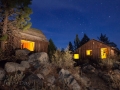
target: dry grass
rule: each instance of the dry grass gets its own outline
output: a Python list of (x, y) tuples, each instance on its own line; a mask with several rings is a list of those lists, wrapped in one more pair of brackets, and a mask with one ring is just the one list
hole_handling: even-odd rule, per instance
[(58, 48), (58, 51), (57, 49), (53, 55), (52, 59), (51, 60), (54, 65), (62, 68), (65, 67), (63, 68), (68, 68), (73, 67), (74, 63), (73, 58), (72, 60), (73, 56), (70, 51), (66, 49), (65, 52), (61, 52)]

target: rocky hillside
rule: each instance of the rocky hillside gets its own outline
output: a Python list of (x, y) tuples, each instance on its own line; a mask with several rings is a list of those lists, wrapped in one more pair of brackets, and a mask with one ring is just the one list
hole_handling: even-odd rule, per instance
[(57, 60), (59, 61), (50, 62), (47, 53), (43, 52), (38, 53), (34, 53), (30, 54), (30, 51), (26, 50), (16, 50), (15, 54), (16, 60), (4, 61), (1, 60), (0, 63), (1, 67), (0, 68), (0, 90), (120, 90), (120, 64), (118, 63), (115, 64), (116, 69), (112, 70), (111, 70), (108, 72), (98, 69), (93, 66), (89, 64), (82, 66), (74, 67), (74, 63), (72, 59), (68, 58), (70, 59), (67, 61), (57, 62), (60, 61), (62, 59), (58, 58)]

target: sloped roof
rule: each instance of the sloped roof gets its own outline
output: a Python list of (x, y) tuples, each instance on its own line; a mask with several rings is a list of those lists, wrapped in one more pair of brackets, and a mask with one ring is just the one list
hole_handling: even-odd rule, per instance
[(18, 32), (21, 34), (22, 38), (28, 38), (33, 40), (37, 40), (46, 41), (48, 42), (47, 38), (45, 36), (42, 31), (34, 28), (30, 28), (30, 29), (23, 31)]
[(117, 48), (109, 45), (101, 41), (96, 40), (94, 39), (90, 39), (93, 40), (106, 45), (112, 48), (113, 49), (119, 50)]
[[(92, 41), (92, 40), (103, 44), (107, 46), (112, 48), (113, 49), (117, 51), (120, 51), (115, 47), (113, 47), (101, 41), (95, 40), (96, 39), (92, 39), (87, 42), (87, 43), (91, 41)], [(81, 47), (86, 44), (86, 43), (84, 44), (77, 49), (79, 49)], [(77, 50), (76, 48), (75, 52)]]

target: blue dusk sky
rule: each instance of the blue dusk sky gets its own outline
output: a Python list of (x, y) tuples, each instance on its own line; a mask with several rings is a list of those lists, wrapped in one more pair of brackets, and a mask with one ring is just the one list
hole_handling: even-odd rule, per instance
[(85, 32), (90, 39), (94, 39), (98, 40), (97, 37), (99, 37), (101, 33), (106, 35), (109, 39), (111, 41), (118, 45), (119, 50), (120, 48), (120, 0), (33, 0), (32, 3), (31, 7), (33, 11), (33, 14), (30, 15), (33, 29), (34, 28), (36, 28), (41, 30), (47, 38), (48, 40), (51, 38), (56, 46), (58, 47), (56, 48), (66, 48), (70, 40), (73, 44), (76, 34), (78, 34), (81, 40)]

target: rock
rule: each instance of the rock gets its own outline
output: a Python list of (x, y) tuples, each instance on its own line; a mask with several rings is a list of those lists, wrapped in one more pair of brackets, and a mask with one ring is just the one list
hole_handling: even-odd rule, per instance
[(28, 56), (27, 55), (31, 52), (29, 50), (25, 49), (19, 49), (15, 51), (15, 56), (19, 59), (23, 60), (27, 60), (28, 58)]
[(40, 67), (41, 66), (40, 62), (36, 60), (37, 61), (30, 62), (29, 64), (31, 65), (36, 69)]
[(91, 84), (90, 78), (89, 80), (87, 77), (83, 76), (79, 78), (81, 79), (80, 80), (83, 85), (85, 85), (85, 87), (89, 87)]
[(5, 70), (8, 72), (14, 72), (20, 70), (21, 71), (25, 71), (25, 67), (24, 67), (20, 64), (12, 62), (7, 62), (5, 65)]
[(53, 76), (49, 76), (47, 79), (48, 83), (50, 83), (50, 85), (54, 84), (55, 80), (55, 77)]
[(37, 75), (33, 74), (30, 75), (23, 80), (23, 82), (28, 82), (28, 86), (30, 89), (35, 88), (35, 90), (36, 90), (37, 87), (36, 88), (33, 86), (38, 86), (39, 88), (42, 87), (43, 87), (43, 80), (38, 77)]
[(67, 86), (72, 88), (72, 90), (81, 90), (81, 88), (77, 82), (74, 78), (70, 73), (68, 70), (61, 69), (59, 73), (59, 77), (62, 81), (66, 82), (64, 83), (68, 85)]
[(77, 83), (72, 86), (72, 90), (82, 90), (78, 83)]
[(49, 62), (48, 60), (49, 60), (47, 53), (43, 52), (40, 53), (41, 55), (38, 60), (39, 60), (41, 64), (45, 64)]
[(98, 76), (104, 80), (106, 82), (108, 83), (113, 81), (112, 80), (109, 74), (101, 72), (100, 73), (99, 71)]
[(1, 68), (0, 69), (0, 80), (4, 80), (3, 79), (5, 76), (5, 70)]
[(17, 56), (21, 56), (25, 55), (25, 56), (29, 54), (31, 52), (27, 49), (19, 49), (15, 51), (15, 55)]
[(29, 68), (30, 66), (28, 61), (21, 61), (21, 65), (26, 68)]
[(41, 72), (44, 76), (48, 75), (51, 71), (52, 70), (48, 67), (44, 67), (41, 71)]
[(49, 59), (47, 53), (43, 52), (39, 52), (41, 53), (35, 53), (29, 56), (29, 60), (27, 60), (31, 63), (35, 61), (39, 61), (41, 65), (42, 64), (45, 64), (49, 62), (48, 59)]
[(61, 69), (59, 73), (60, 78), (64, 78), (66, 76), (64, 75), (69, 75), (71, 73), (67, 70)]
[(37, 74), (37, 75), (40, 79), (44, 79), (44, 78), (41, 74)]
[(83, 72), (87, 73), (91, 73), (95, 72), (95, 68), (91, 65), (86, 65), (88, 66), (85, 66), (82, 68)]
[(118, 70), (114, 70), (114, 74), (110, 75), (112, 80), (112, 87), (116, 89), (120, 88), (120, 71)]

